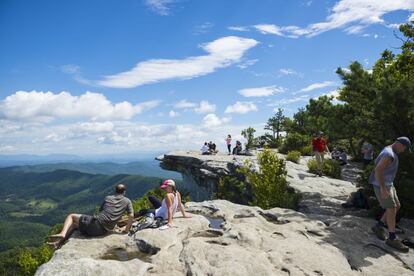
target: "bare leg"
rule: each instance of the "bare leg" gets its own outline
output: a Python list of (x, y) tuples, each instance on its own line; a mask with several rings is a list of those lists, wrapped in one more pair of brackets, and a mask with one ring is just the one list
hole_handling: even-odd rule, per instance
[(66, 218), (62, 229), (60, 233), (55, 235), (50, 236), (53, 238), (63, 239), (67, 237), (67, 234), (76, 229), (79, 227), (79, 219), (81, 215), (79, 214), (71, 214), (66, 217)]
[(385, 215), (386, 215), (388, 230), (390, 232), (395, 233), (395, 224), (397, 208), (395, 207), (396, 208), (391, 208), (387, 209)]

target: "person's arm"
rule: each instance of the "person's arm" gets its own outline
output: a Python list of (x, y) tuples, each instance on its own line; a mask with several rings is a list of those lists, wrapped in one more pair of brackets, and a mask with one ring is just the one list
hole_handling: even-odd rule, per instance
[(129, 233), (131, 227), (134, 219), (134, 214), (133, 207), (131, 201), (129, 201), (129, 203), (127, 207), (128, 217), (128, 221), (124, 231), (124, 233)]
[(179, 206), (179, 208), (183, 216), (183, 217), (188, 218), (192, 217), (186, 213), (183, 205), (181, 200), (181, 196), (180, 193), (177, 192), (177, 198)]
[(171, 227), (172, 226), (173, 214), (174, 216), (173, 211), (173, 203), (171, 197), (172, 196), (171, 194), (167, 194), (166, 198), (166, 202), (168, 213), (168, 221), (167, 225)]
[(384, 179), (384, 172), (385, 168), (391, 164), (393, 160), (391, 157), (385, 157), (379, 162), (375, 168), (375, 177), (378, 183), (379, 183), (381, 196), (384, 199), (389, 197), (390, 195), (389, 191), (386, 189)]

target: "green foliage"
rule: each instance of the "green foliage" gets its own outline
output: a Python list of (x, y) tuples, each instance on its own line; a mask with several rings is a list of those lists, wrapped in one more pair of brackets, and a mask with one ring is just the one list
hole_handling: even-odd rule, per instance
[(251, 189), (247, 182), (239, 179), (233, 176), (225, 176), (220, 178), (217, 189), (216, 198), (219, 199), (224, 199), (234, 203), (246, 205), (252, 200), (251, 195)]
[(290, 151), (303, 151), (303, 149), (311, 144), (311, 137), (308, 135), (304, 135), (294, 132), (288, 134), (279, 150), (282, 153), (286, 154)]
[(301, 155), (305, 156), (309, 156), (312, 155), (312, 146), (310, 145), (305, 145), (307, 146), (303, 146), (300, 150)]
[(159, 188), (153, 188), (147, 192), (141, 197), (137, 199), (132, 201), (134, 211), (138, 211), (142, 209), (147, 209), (152, 208), (149, 203), (148, 198), (149, 195), (153, 195), (160, 199), (160, 200), (164, 198), (166, 194), (167, 193), (163, 190)]
[(276, 140), (279, 140), (280, 136), (280, 132), (284, 131), (285, 129), (285, 125), (284, 125), (286, 117), (283, 114), (283, 109), (279, 108), (278, 109), (274, 116), (268, 119), (268, 120), (264, 128), (266, 130), (271, 130), (273, 134), (273, 138)]
[[(334, 178), (340, 179), (341, 175), (341, 168), (338, 162), (334, 160), (326, 159), (325, 159), (322, 164), (322, 173), (327, 176)], [(310, 159), (307, 164), (309, 172), (317, 174), (316, 173), (318, 172), (316, 160), (312, 159)]]
[(301, 154), (301, 152), (299, 151), (289, 151), (286, 157), (286, 160), (289, 161), (296, 163), (299, 163), (300, 158)]
[(261, 171), (257, 172), (251, 163), (247, 162), (245, 166), (241, 171), (245, 176), (252, 189), (253, 197), (252, 204), (260, 207), (266, 209), (277, 207), (296, 209), (301, 196), (292, 192), (288, 187), (286, 179), (287, 172), (285, 168), (285, 163), (283, 159), (279, 159), (275, 153), (268, 149), (265, 149), (264, 151), (258, 154), (258, 164)]
[(256, 130), (254, 128), (250, 127), (241, 131), (241, 135), (247, 140), (246, 146), (245, 144), (246, 149), (251, 149), (255, 143), (254, 132), (256, 132)]

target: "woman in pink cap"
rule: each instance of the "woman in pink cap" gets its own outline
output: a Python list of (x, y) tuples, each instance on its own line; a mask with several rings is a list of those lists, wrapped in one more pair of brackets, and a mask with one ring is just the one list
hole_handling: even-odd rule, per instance
[(186, 214), (182, 202), (180, 193), (176, 189), (175, 183), (172, 179), (168, 179), (161, 183), (163, 184), (159, 187), (167, 192), (165, 197), (161, 202), (154, 196), (149, 196), (149, 200), (151, 204), (154, 209), (145, 209), (141, 210), (134, 215), (135, 217), (139, 217), (144, 215), (150, 212), (153, 213), (156, 218), (159, 217), (163, 219), (169, 221), (164, 229), (167, 228), (172, 227), (172, 223), (174, 214), (177, 210), (179, 208), (184, 218), (188, 218), (192, 216)]

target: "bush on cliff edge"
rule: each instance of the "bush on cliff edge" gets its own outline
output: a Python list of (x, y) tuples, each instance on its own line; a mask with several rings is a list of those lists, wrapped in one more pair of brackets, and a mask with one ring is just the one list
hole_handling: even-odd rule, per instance
[(252, 163), (247, 162), (245, 167), (240, 170), (245, 176), (247, 181), (251, 187), (253, 196), (252, 205), (255, 205), (265, 209), (276, 207), (297, 209), (301, 195), (293, 192), (288, 186), (286, 179), (287, 172), (285, 166), (285, 162), (283, 159), (279, 159), (275, 153), (266, 148), (263, 152), (258, 154), (258, 163), (259, 167), (258, 170), (254, 168)]

